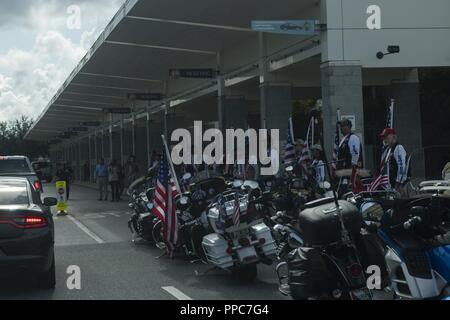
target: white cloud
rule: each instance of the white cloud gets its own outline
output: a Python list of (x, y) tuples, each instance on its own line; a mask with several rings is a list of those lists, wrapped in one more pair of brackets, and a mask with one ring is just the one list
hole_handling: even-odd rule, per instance
[(31, 51), (24, 51), (17, 49), (9, 50), (6, 55), (0, 57), (0, 70), (7, 70), (10, 76), (1, 76), (0, 87), (0, 120), (7, 120), (16, 118), (20, 114), (26, 114), (32, 117), (36, 117), (37, 113), (42, 110), (79, 61), (84, 55), (86, 50), (80, 44), (76, 44), (59, 33), (55, 31), (49, 31), (42, 34), (38, 35), (34, 46)]
[[(27, 28), (36, 34), (34, 44), (29, 51), (14, 47), (8, 49), (0, 58), (0, 121), (11, 120), (16, 118), (23, 114), (36, 118), (41, 112), (102, 31), (101, 29), (112, 17), (118, 7), (117, 0), (112, 6), (110, 1), (103, 0), (91, 1), (78, 1), (82, 10), (82, 28), (79, 32), (78, 39), (74, 40), (73, 34), (66, 27), (66, 7), (72, 3), (65, 0), (34, 1), (32, 5), (27, 0), (17, 2), (24, 5), (21, 11), (18, 5), (10, 7), (10, 15), (0, 13), (0, 18), (7, 17), (6, 22), (0, 23), (0, 28), (8, 28), (13, 32), (19, 28)], [(101, 13), (101, 17), (95, 13)]]

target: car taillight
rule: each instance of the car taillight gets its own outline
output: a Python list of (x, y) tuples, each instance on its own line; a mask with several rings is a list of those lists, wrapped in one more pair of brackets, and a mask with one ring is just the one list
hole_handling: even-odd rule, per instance
[(10, 224), (20, 229), (28, 229), (43, 228), (47, 226), (47, 221), (45, 218), (36, 216), (17, 216), (15, 217), (5, 218), (1, 218), (0, 220), (0, 224)]
[(34, 186), (35, 190), (40, 191), (41, 189), (41, 185), (39, 181), (40, 180), (35, 180), (34, 182)]

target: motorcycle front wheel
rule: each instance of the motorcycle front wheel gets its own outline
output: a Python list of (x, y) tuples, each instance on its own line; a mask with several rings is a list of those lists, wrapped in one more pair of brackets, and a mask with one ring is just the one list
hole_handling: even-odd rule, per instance
[(158, 221), (158, 222), (154, 224), (152, 231), (152, 236), (153, 240), (156, 244), (163, 243), (163, 234), (162, 221)]

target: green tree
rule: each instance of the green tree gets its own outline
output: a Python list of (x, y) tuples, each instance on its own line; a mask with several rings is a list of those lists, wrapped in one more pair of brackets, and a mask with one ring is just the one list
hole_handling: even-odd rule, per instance
[(16, 120), (0, 122), (0, 155), (22, 155), (27, 156), (31, 159), (35, 158), (39, 156), (44, 156), (48, 154), (49, 147), (48, 143), (25, 140), (25, 136), (34, 123), (33, 119), (23, 115)]

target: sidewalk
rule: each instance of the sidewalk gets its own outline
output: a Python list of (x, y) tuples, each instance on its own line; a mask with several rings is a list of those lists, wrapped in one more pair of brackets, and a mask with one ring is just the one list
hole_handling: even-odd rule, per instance
[[(76, 181), (72, 184), (79, 186), (92, 189), (98, 190), (98, 187), (96, 183), (87, 182), (83, 181)], [(110, 192), (109, 190), (108, 192)]]
[[(90, 189), (94, 190), (98, 192), (98, 185), (95, 183), (88, 182), (82, 181), (77, 181), (73, 182), (73, 185)], [(129, 196), (126, 194), (126, 190), (125, 189), (121, 197), (121, 198), (123, 201), (127, 201), (129, 200)], [(112, 196), (111, 195), (111, 191), (109, 185), (108, 187), (108, 197)]]

